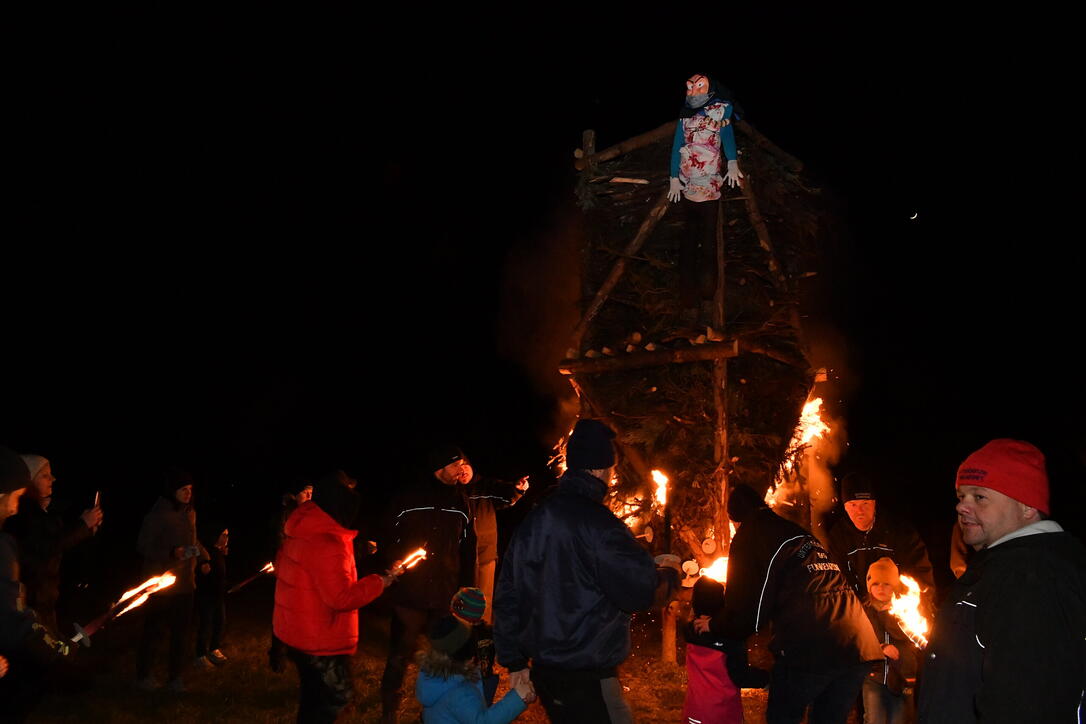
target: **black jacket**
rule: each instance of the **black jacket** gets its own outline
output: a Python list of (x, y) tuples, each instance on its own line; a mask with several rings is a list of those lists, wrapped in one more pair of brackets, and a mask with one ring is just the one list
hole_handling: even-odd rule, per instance
[(894, 645), (898, 651), (897, 660), (886, 657), (881, 661), (873, 664), (868, 676), (869, 680), (885, 686), (895, 694), (901, 695), (906, 687), (914, 688), (918, 664), (918, 651), (915, 645), (902, 631), (894, 616), (887, 610), (878, 610), (869, 603), (863, 607), (874, 630), (877, 639), (881, 645)]
[(496, 511), (514, 505), (522, 495), (521, 491), (517, 490), (514, 484), (491, 479), (476, 477), (463, 489), (471, 509), (477, 543), (477, 563), (482, 564), (497, 560), (498, 554), (498, 535)]
[(867, 599), (866, 575), (868, 567), (879, 558), (889, 557), (897, 564), (900, 573), (915, 578), (929, 596), (934, 593), (934, 581), (932, 568), (926, 548), (915, 529), (906, 523), (899, 522), (886, 515), (881, 516), (877, 514), (872, 528), (866, 532), (859, 531), (846, 514), (839, 518), (830, 530), (827, 541), (830, 555), (841, 567), (849, 583), (862, 601)]
[(387, 564), (403, 558), (420, 547), (427, 551), (427, 558), (401, 576), (397, 583), (386, 594), (393, 603), (421, 610), (428, 609), (447, 611), (453, 594), (462, 586), (474, 586), (475, 539), (471, 524), (471, 511), (461, 486), (446, 485), (430, 475), (423, 477), (394, 501), (387, 514), (384, 550)]
[(627, 657), (630, 649), (630, 613), (647, 609), (653, 604), (659, 578), (653, 560), (628, 530), (602, 502), (607, 490), (605, 483), (583, 471), (569, 471), (560, 479), (557, 491), (548, 496), (517, 528), (503, 559), (494, 601), (494, 636), (498, 662), (513, 671), (524, 668), (531, 659), (533, 666), (597, 672), (603, 678)]
[(977, 552), (938, 612), (929, 646), (925, 649), (919, 695), (919, 721), (923, 724), (967, 724), (971, 722), (1019, 724), (1069, 724), (1078, 720), (1086, 676), (1086, 550), (1078, 540), (1066, 532), (1048, 532), (1015, 538)]
[(819, 541), (798, 526), (763, 507), (742, 523), (732, 542), (729, 558), (728, 578), (723, 607), (713, 619), (712, 630), (730, 638), (743, 640), (773, 621), (773, 636), (769, 646), (779, 664), (814, 671), (883, 659), (883, 654), (859, 600), (852, 591), (836, 563), (831, 561)]
[(27, 604), (30, 608), (51, 610), (55, 608), (59, 593), (61, 560), (65, 551), (91, 536), (91, 530), (79, 519), (69, 526), (52, 504), (48, 510), (43, 510), (38, 501), (25, 496), (20, 502), (18, 513), (5, 521), (4, 530), (15, 538), (18, 546), (21, 579), (26, 589)]

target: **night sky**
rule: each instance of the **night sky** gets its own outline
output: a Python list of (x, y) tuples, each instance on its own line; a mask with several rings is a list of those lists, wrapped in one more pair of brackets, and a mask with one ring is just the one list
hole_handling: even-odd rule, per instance
[[(1, 298), (6, 312), (0, 442), (53, 459), (58, 493), (82, 502), (100, 488), (119, 543), (131, 539), (167, 465), (183, 465), (197, 474), (197, 509), (272, 511), (289, 480), (344, 465), (378, 499), (431, 443), (459, 441), (483, 471), (505, 476), (538, 470), (561, 422), (557, 378), (540, 352), (566, 347), (509, 300), (510, 269), (545, 257), (574, 231), (572, 152), (585, 128), (595, 128), (600, 149), (676, 117), (684, 79), (694, 72), (712, 72), (736, 93), (750, 121), (844, 199), (849, 233), (821, 253), (819, 275), (809, 288), (808, 334), (839, 380), (829, 399), (850, 432), (850, 463), (869, 469), (931, 533), (950, 521), (953, 472), (963, 457), (992, 437), (1020, 437), (1038, 443), (1050, 458), (1057, 520), (1077, 526), (1086, 466), (1086, 385), (1077, 349), (1082, 335), (1080, 149), (1058, 42), (1024, 59), (1002, 34), (943, 17), (877, 18), (788, 4), (699, 22), (685, 16), (626, 19), (605, 11), (521, 19), (490, 17), (501, 29), (487, 30), (459, 10), (403, 9), (403, 18), (367, 15), (127, 18), (33, 28), (41, 42), (18, 62), (19, 87), (8, 105), (8, 219)], [(547, 275), (565, 262), (550, 255)]]

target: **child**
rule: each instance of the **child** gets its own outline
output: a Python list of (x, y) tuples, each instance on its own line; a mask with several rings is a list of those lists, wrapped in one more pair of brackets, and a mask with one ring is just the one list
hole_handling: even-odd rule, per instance
[(427, 724), (453, 724), (457, 722), (470, 721), (488, 724), (506, 724), (516, 718), (535, 697), (530, 684), (521, 682), (492, 707), (488, 708), (484, 696), (478, 659), (478, 643), (470, 627), (454, 616), (448, 615), (436, 621), (429, 631), (430, 649), (419, 655), (419, 672), (416, 685), (416, 695), (423, 707), (423, 721)]
[(473, 636), (477, 643), (477, 655), (486, 704), (491, 706), (500, 678), (493, 671), (495, 652), (492, 629), (484, 622), (484, 615), (488, 604), (482, 589), (471, 587), (462, 587), (453, 597), (450, 603), (450, 609), (453, 615), (472, 629)]
[[(725, 639), (705, 627), (704, 633), (697, 633), (693, 620), (685, 629), (688, 684), (683, 714), (683, 722), (703, 722), (707, 724), (743, 724), (743, 714), (740, 687), (757, 688), (765, 687), (768, 681), (768, 672), (748, 667), (745, 642)], [(703, 574), (693, 586), (692, 602), (695, 619), (710, 620), (723, 606), (724, 585)]]
[(914, 721), (913, 689), (915, 685), (918, 655), (917, 648), (901, 630), (889, 609), (894, 595), (902, 589), (897, 566), (889, 557), (883, 557), (870, 565), (867, 574), (868, 601), (864, 609), (882, 646), (886, 659), (874, 664), (863, 685), (864, 724), (905, 724)]
[(228, 554), (229, 534), (228, 529), (214, 527), (212, 535), (217, 536), (209, 551), (210, 561), (200, 566), (196, 589), (197, 615), (199, 621), (197, 631), (195, 665), (199, 668), (210, 670), (226, 662), (227, 658), (220, 649), (225, 619), (226, 572), (226, 558)]

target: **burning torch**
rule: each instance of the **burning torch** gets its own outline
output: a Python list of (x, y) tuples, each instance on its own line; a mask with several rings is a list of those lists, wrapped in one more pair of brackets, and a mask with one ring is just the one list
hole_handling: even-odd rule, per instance
[(239, 590), (246, 585), (265, 573), (275, 573), (275, 568), (274, 563), (268, 562), (254, 574), (230, 588), (226, 593), (231, 594)]
[[(168, 572), (158, 576), (152, 577), (135, 588), (126, 592), (103, 614), (89, 623), (85, 626), (81, 626), (77, 623), (73, 624), (77, 634), (70, 639), (71, 643), (81, 643), (85, 646), (90, 647), (90, 637), (107, 623), (144, 604), (152, 594), (156, 593), (174, 584), (176, 576)], [(131, 599), (135, 599), (122, 609), (118, 611), (123, 604)]]
[(895, 594), (891, 604), (890, 611), (897, 621), (903, 633), (919, 648), (925, 648), (928, 643), (926, 636), (929, 630), (929, 625), (926, 619), (920, 612), (921, 597), (919, 584), (916, 580), (908, 576), (903, 575), (899, 578), (905, 591), (901, 594)]

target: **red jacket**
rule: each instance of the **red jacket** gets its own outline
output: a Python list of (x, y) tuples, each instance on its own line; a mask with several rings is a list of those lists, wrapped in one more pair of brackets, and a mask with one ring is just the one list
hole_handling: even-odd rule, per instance
[(352, 542), (357, 533), (342, 527), (310, 500), (299, 506), (285, 524), (285, 538), (276, 560), (276, 585), (273, 627), (276, 636), (289, 646), (312, 655), (325, 656), (355, 653), (358, 639), (358, 616), (356, 610), (376, 599), (383, 591), (383, 581), (376, 573), (357, 580)]

